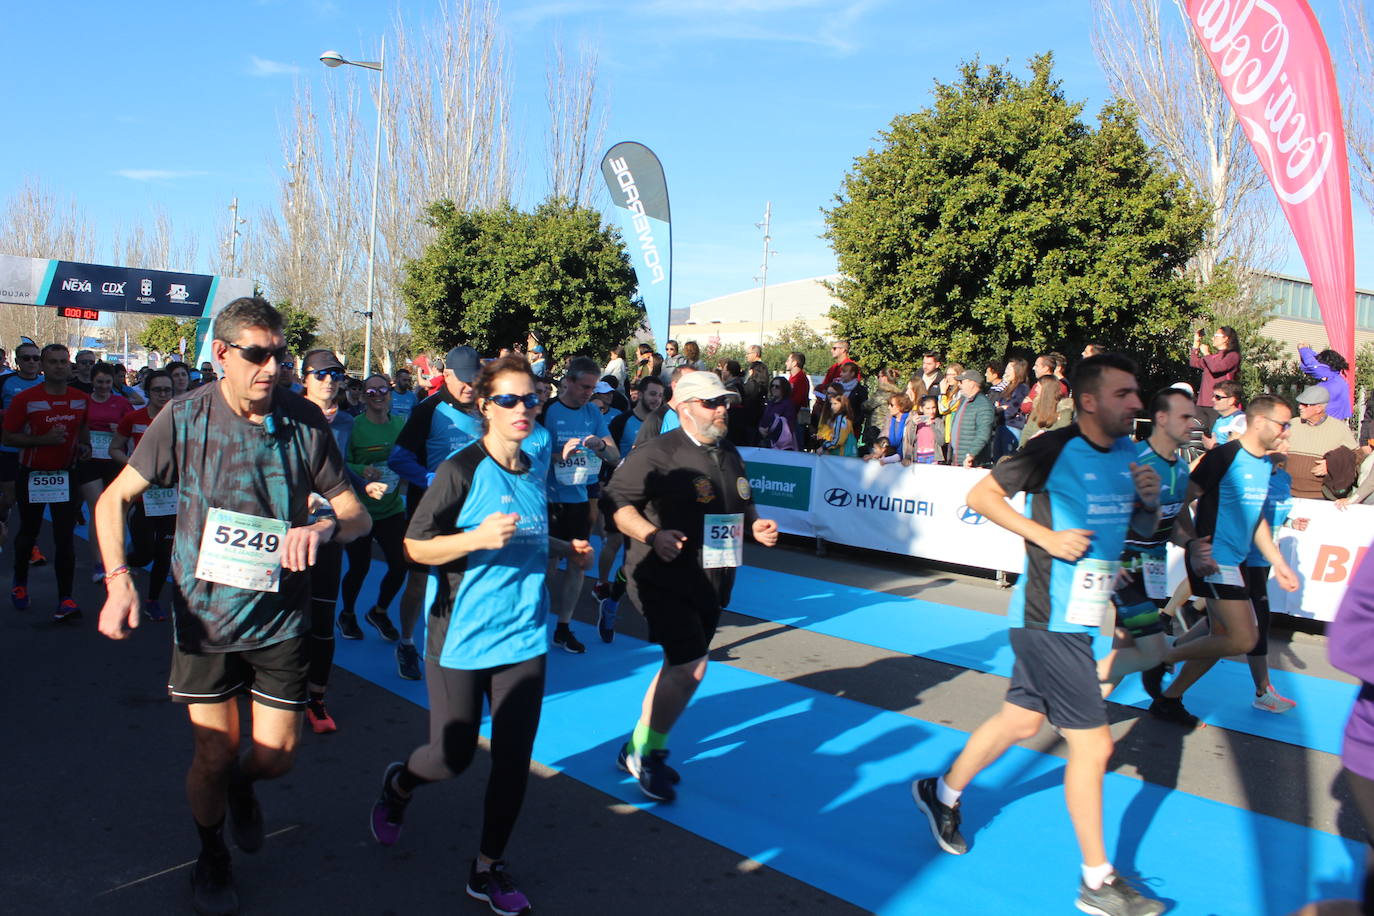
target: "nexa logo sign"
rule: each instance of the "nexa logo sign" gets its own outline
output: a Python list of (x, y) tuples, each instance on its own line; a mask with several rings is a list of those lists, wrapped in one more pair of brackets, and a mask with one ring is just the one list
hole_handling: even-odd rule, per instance
[(966, 505), (961, 505), (957, 511), (958, 518), (963, 523), (976, 526), (981, 525), (987, 522), (987, 518)]
[(68, 278), (63, 281), (60, 288), (64, 291), (88, 293), (92, 291), (92, 283), (88, 280), (77, 278)]
[(837, 508), (847, 508), (852, 504), (855, 509), (920, 516), (933, 516), (935, 512), (935, 504), (931, 501), (885, 496), (863, 492), (854, 493), (843, 488), (836, 487), (828, 489), (822, 496), (828, 505)]

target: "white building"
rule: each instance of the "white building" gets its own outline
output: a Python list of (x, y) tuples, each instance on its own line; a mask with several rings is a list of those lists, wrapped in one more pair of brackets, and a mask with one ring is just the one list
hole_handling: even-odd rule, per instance
[(695, 340), (704, 348), (711, 337), (718, 337), (722, 344), (750, 345), (777, 337), (780, 331), (800, 319), (823, 337), (830, 333), (829, 309), (839, 302), (825, 286), (825, 282), (838, 280), (836, 275), (768, 285), (766, 290), (757, 287), (692, 304), (687, 309), (674, 309), (671, 318), (671, 335), (678, 341)]

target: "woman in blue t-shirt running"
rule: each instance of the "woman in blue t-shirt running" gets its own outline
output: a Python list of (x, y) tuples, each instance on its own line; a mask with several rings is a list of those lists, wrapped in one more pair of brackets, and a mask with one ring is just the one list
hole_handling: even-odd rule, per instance
[(405, 548), (411, 561), (431, 567), (429, 612), (425, 652), (430, 701), (431, 741), (413, 750), (406, 762), (392, 763), (385, 772), (382, 792), (372, 811), (372, 831), (378, 842), (389, 846), (398, 840), (406, 807), (416, 786), (461, 774), (471, 762), (477, 746), (484, 697), (490, 701), (492, 769), (487, 788), (482, 834), (466, 887), (468, 895), (486, 901), (496, 913), (518, 914), (530, 907), (501, 860), (523, 801), (543, 696), (547, 639), (544, 621), (549, 605), (544, 581), (550, 552), (568, 557), (572, 567), (586, 569), (593, 557), (587, 540), (566, 542), (548, 537), (545, 467), (534, 469), (521, 444), (533, 432), (540, 403), (528, 363), (508, 356), (485, 365), (475, 383), (476, 402), (484, 426), (484, 437), (442, 462), (406, 529)]

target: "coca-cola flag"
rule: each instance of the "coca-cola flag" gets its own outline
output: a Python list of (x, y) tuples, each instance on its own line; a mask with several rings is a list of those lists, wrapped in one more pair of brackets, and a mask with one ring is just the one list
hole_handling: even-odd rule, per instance
[(1187, 9), (1192, 25), (1275, 190), (1310, 275), (1330, 344), (1354, 366), (1354, 254), (1348, 162), (1340, 104), (1330, 54), (1315, 15), (1305, 0), (1188, 0)]

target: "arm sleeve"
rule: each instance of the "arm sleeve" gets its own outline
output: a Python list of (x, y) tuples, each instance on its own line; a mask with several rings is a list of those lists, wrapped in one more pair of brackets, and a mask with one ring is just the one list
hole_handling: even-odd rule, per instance
[(610, 483), (603, 491), (612, 508), (612, 513), (626, 506), (632, 506), (642, 511), (647, 501), (647, 486), (648, 478), (653, 469), (649, 453), (646, 449), (635, 448), (615, 471)]
[(129, 465), (154, 487), (176, 487), (179, 481), (177, 458), (174, 451), (174, 434), (173, 411), (169, 406), (158, 413), (140, 441), (139, 446), (130, 457)]
[(429, 475), (427, 470), (420, 462), (417, 456), (407, 448), (399, 444), (399, 439), (398, 444), (394, 446), (388, 458), (388, 466), (404, 479), (416, 486), (425, 487), (429, 485)]
[(436, 536), (457, 533), (456, 523), (471, 486), (471, 479), (461, 462), (446, 459), (437, 469), (433, 483), (419, 500), (406, 531), (406, 537), (413, 540), (430, 540)]
[(1209, 492), (1218, 482), (1220, 477), (1224, 471), (1225, 465), (1219, 456), (1225, 453), (1227, 449), (1223, 447), (1206, 452), (1190, 474), (1190, 482), (1196, 483), (1203, 492)]
[(992, 475), (1004, 492), (1011, 495), (1017, 492), (1036, 493), (1042, 491), (1058, 455), (1067, 439), (1059, 435), (1047, 433), (1033, 439), (1005, 460), (994, 466)]
[(1326, 381), (1333, 375), (1332, 370), (1325, 364), (1320, 362), (1311, 347), (1301, 347), (1299, 351), (1301, 367), (1304, 373), (1320, 381)]

